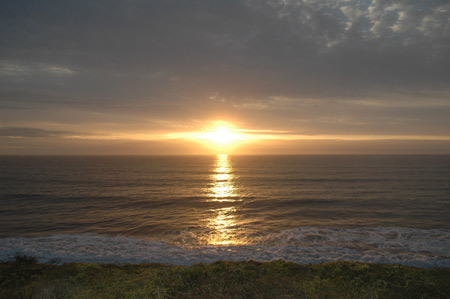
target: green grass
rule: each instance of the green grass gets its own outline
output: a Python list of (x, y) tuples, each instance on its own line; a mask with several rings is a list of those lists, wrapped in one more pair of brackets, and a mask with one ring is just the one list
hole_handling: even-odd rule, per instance
[(315, 265), (303, 265), (282, 261), (260, 263), (252, 261), (244, 262), (227, 262), (221, 261), (209, 264), (198, 264), (191, 266), (169, 266), (157, 264), (133, 265), (116, 265), (80, 264), (76, 263), (60, 265), (36, 263), (35, 259), (24, 256), (17, 256), (14, 262), (0, 263), (0, 298), (397, 298), (450, 298), (450, 269), (427, 269), (388, 264), (373, 264), (350, 262), (338, 262)]

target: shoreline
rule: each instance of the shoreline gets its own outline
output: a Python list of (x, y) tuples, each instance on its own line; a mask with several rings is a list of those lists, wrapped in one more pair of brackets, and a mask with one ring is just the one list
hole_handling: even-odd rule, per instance
[(8, 261), (18, 254), (36, 257), (40, 263), (50, 262), (67, 263), (128, 264), (158, 263), (176, 265), (192, 265), (198, 263), (210, 263), (221, 260), (238, 262), (252, 260), (263, 262), (278, 260), (284, 260), (301, 264), (317, 264), (338, 261), (349, 261), (381, 264), (385, 263), (428, 268), (437, 267), (450, 268), (450, 258), (448, 254), (450, 230), (444, 229), (434, 229), (428, 230), (396, 227), (384, 228), (343, 228), (321, 227), (300, 227), (265, 236), (259, 244), (198, 245), (194, 243), (178, 244), (155, 240), (147, 240), (135, 237), (102, 235), (93, 233), (83, 234), (66, 234), (27, 238), (19, 237), (1, 239), (0, 250), (0, 261)]
[(357, 262), (336, 262), (304, 265), (281, 260), (266, 262), (245, 261), (241, 262), (219, 261), (211, 263), (202, 263), (189, 266), (177, 266), (158, 264), (128, 264), (124, 265), (73, 263), (59, 265), (44, 263), (37, 263), (34, 257), (16, 256), (14, 261), (0, 263), (0, 298), (14, 298), (25, 297), (52, 298), (56, 297), (73, 298), (103, 298), (107, 297), (134, 298), (287, 298), (412, 298), (448, 298), (450, 294), (450, 268), (422, 268), (392, 264), (377, 264)]

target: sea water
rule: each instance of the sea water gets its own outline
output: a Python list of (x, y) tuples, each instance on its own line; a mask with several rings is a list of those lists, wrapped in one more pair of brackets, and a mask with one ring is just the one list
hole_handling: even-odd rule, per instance
[(357, 156), (218, 156), (161, 156), (121, 157), (99, 156), (47, 157), (0, 156), (0, 260), (11, 260), (17, 253), (35, 256), (40, 262), (147, 263), (152, 262), (183, 265), (220, 260), (242, 261), (247, 260), (267, 261), (281, 259), (302, 263), (315, 263), (342, 260), (401, 264), (428, 267), (450, 267), (450, 156), (365, 155)]

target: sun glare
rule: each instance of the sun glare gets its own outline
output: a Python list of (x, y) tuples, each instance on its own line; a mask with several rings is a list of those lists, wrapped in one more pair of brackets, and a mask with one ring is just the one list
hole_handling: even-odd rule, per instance
[(234, 125), (224, 121), (211, 122), (211, 123), (203, 128), (203, 131), (198, 132), (188, 132), (171, 134), (171, 138), (184, 138), (197, 141), (204, 145), (206, 147), (210, 149), (210, 152), (217, 154), (231, 154), (240, 146), (249, 140), (247, 134), (243, 134), (242, 130), (236, 129)]
[(212, 126), (210, 127), (208, 131), (202, 134), (201, 138), (207, 141), (211, 144), (214, 144), (222, 146), (226, 146), (231, 145), (237, 141), (241, 138), (240, 134), (236, 133), (233, 126), (226, 122), (217, 122)]
[(212, 132), (206, 133), (208, 139), (217, 143), (223, 144), (227, 144), (236, 139), (237, 138), (236, 134), (233, 133), (230, 128), (223, 126), (216, 129), (216, 130)]

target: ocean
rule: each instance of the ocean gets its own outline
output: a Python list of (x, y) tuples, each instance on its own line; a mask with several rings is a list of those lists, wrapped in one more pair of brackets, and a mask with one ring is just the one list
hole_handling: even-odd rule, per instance
[(266, 261), (282, 259), (304, 264), (341, 260), (380, 263), (393, 263), (423, 267), (450, 267), (450, 155), (376, 155), (252, 156), (217, 155), (209, 156), (0, 156), (0, 261), (11, 260), (17, 254), (33, 255), (41, 262), (63, 263), (70, 262), (113, 263), (158, 263), (184, 265), (221, 260), (240, 261), (247, 260)]

